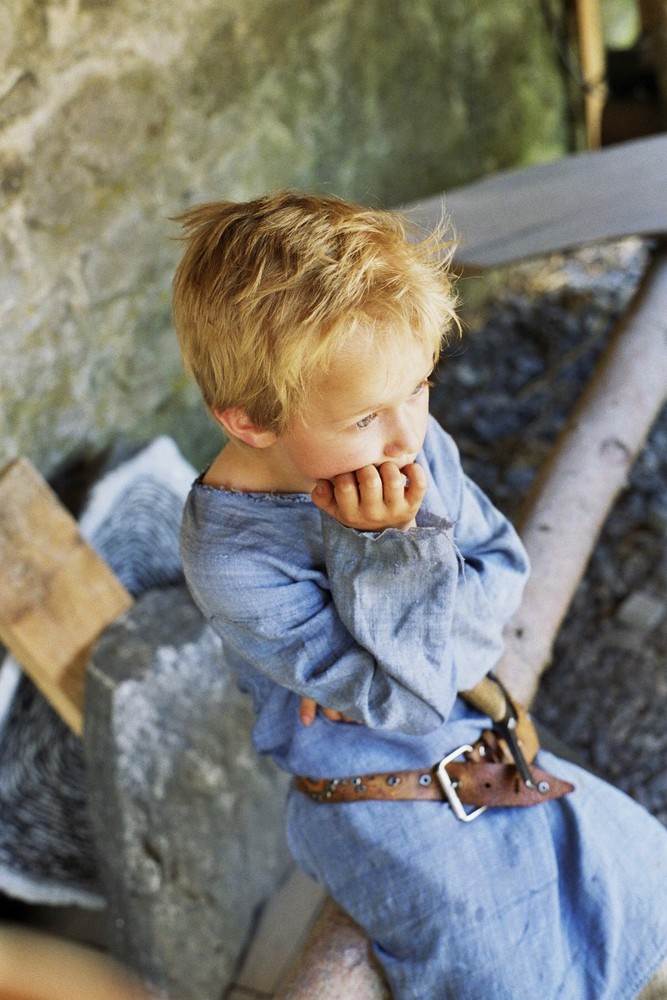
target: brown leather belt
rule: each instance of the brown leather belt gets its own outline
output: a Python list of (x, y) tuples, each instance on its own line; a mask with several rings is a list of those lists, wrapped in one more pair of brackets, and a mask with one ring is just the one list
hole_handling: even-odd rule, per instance
[[(430, 768), (329, 779), (315, 779), (297, 776), (294, 782), (296, 788), (316, 802), (335, 803), (370, 800), (418, 800), (447, 802), (460, 820), (468, 821), (481, 814), (487, 807), (530, 806), (561, 797), (574, 789), (573, 785), (552, 776), (534, 766), (529, 769), (533, 780), (530, 785), (522, 778), (507, 741), (492, 730), (485, 730), (474, 745), (462, 745)], [(527, 712), (517, 704), (515, 734), (525, 761), (532, 765), (539, 748), (539, 740), (534, 726)], [(463, 805), (478, 807), (467, 813)]]

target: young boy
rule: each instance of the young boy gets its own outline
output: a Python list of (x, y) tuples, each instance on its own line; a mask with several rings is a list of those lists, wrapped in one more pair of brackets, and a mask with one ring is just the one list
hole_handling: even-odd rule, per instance
[[(183, 216), (187, 246), (174, 281), (174, 317), (185, 361), (199, 383), (206, 404), (226, 432), (227, 444), (193, 486), (184, 513), (181, 554), (192, 595), (223, 641), (224, 656), (255, 703), (254, 745), (297, 778), (288, 804), (288, 837), (295, 858), (366, 929), (396, 999), (621, 1000), (635, 997), (667, 954), (667, 833), (628, 797), (570, 764), (541, 752), (525, 783), (500, 750), (486, 720), (457, 694), (476, 685), (500, 658), (502, 627), (519, 603), (527, 571), (526, 557), (515, 531), (462, 471), (454, 442), (428, 415), (428, 381), (446, 333), (457, 321), (447, 259), (436, 239), (411, 243), (398, 217), (329, 198), (287, 192), (243, 204), (207, 203)], [(521, 715), (518, 732), (529, 759), (530, 725)], [(466, 823), (476, 806), (495, 805)]]

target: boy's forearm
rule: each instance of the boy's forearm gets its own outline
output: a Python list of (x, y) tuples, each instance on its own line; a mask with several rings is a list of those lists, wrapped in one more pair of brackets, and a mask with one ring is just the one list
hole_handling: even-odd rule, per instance
[(458, 558), (452, 537), (452, 525), (444, 519), (426, 514), (416, 531), (403, 532), (389, 529), (381, 533), (352, 530), (331, 518), (323, 517), (324, 555), (331, 592), (338, 615), (359, 653), (373, 657), (365, 680), (359, 679), (358, 701), (345, 704), (337, 699), (338, 689), (317, 694), (318, 703), (344, 711), (373, 728), (384, 728), (410, 732), (425, 732), (437, 727), (447, 717), (456, 697), (452, 667), (450, 638), (458, 576)]

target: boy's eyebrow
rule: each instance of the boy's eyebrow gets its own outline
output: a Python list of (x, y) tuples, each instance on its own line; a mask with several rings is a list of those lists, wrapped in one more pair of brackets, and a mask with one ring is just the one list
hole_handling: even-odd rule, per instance
[[(367, 406), (361, 410), (347, 415), (345, 419), (349, 420), (353, 420), (357, 417), (365, 416), (380, 409), (386, 404), (382, 401), (373, 405)], [(419, 385), (430, 377), (435, 369), (435, 366), (431, 365), (427, 371), (426, 374), (416, 381), (415, 386)], [(341, 424), (346, 421), (341, 420)]]

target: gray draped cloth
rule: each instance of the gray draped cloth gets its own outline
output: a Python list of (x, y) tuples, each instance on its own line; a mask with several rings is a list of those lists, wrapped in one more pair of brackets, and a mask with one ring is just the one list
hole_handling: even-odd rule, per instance
[[(0, 663), (0, 893), (31, 903), (101, 907), (104, 903), (87, 810), (86, 781), (95, 781), (94, 775), (85, 776), (83, 747), (9, 655)], [(81, 533), (105, 560), (135, 598), (150, 589), (179, 583), (182, 579), (178, 542), (182, 506), (195, 472), (169, 438), (163, 437), (103, 473), (85, 498), (79, 522)]]

